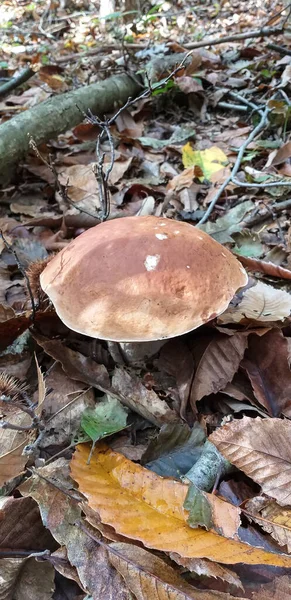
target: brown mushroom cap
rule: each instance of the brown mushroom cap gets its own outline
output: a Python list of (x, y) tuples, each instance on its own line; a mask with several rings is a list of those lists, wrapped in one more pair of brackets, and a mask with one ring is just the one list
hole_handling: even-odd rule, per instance
[(40, 278), (42, 288), (51, 300), (60, 318), (70, 329), (91, 337), (122, 342), (150, 341), (174, 337), (188, 332), (207, 322), (225, 310), (236, 291), (247, 283), (247, 273), (231, 252), (200, 230), (189, 224), (152, 216), (134, 216), (107, 221), (88, 230), (57, 254), (45, 268)]

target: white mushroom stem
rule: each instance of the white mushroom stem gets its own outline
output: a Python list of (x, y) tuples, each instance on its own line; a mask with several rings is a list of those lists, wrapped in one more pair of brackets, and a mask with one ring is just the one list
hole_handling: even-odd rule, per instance
[(108, 348), (111, 355), (113, 359), (116, 363), (124, 363), (132, 366), (137, 365), (145, 361), (155, 355), (160, 349), (168, 340), (164, 339), (165, 340), (159, 340), (148, 342), (108, 342)]

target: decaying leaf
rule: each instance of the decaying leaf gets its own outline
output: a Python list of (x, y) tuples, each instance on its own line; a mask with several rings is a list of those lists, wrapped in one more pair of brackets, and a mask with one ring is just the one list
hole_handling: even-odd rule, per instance
[(233, 571), (228, 568), (217, 563), (215, 563), (206, 559), (186, 559), (182, 557), (175, 553), (170, 553), (170, 558), (191, 572), (192, 572), (199, 576), (217, 579), (221, 579), (221, 580), (226, 582), (235, 588), (243, 590), (243, 586), (241, 581), (238, 575)]
[(240, 363), (242, 359), (248, 343), (247, 335), (238, 333), (231, 336), (219, 334), (212, 339), (206, 348), (200, 360), (196, 370), (191, 390), (190, 403), (195, 410), (196, 402), (204, 397), (222, 390), (233, 378), (238, 369)]
[(290, 316), (291, 310), (291, 295), (284, 291), (258, 281), (255, 286), (246, 290), (243, 294), (242, 301), (236, 307), (232, 307), (219, 316), (219, 322), (224, 323), (238, 323), (244, 319), (248, 319), (263, 322), (267, 322), (282, 321)]
[(214, 146), (205, 150), (194, 150), (189, 142), (182, 148), (182, 159), (184, 167), (186, 168), (194, 166), (195, 167), (200, 167), (203, 176), (199, 177), (200, 181), (210, 180), (212, 174), (220, 170), (228, 161), (227, 157), (222, 150), (218, 147)]
[(125, 580), (129, 588), (138, 600), (166, 600), (170, 599), (175, 600), (231, 600), (234, 596), (213, 591), (203, 591), (193, 587), (188, 583), (171, 567), (166, 564), (163, 560), (147, 551), (132, 544), (116, 543), (112, 543), (109, 547), (109, 559), (112, 564), (122, 576)]
[(248, 501), (245, 505), (245, 513), (273, 537), (280, 546), (286, 546), (289, 553), (291, 552), (291, 507), (282, 507), (272, 500), (263, 496), (258, 496)]
[(248, 375), (257, 401), (266, 409), (271, 416), (277, 417), (283, 414), (289, 418), (291, 415), (291, 373), (288, 362), (288, 343), (281, 330), (277, 329), (271, 329), (262, 336), (254, 335), (249, 336), (249, 347), (242, 364)]
[(55, 574), (53, 566), (47, 561), (41, 562), (36, 561), (33, 557), (24, 558), (8, 558), (0, 560), (0, 579), (1, 583), (0, 596), (0, 600), (30, 600), (33, 598), (40, 600), (52, 600), (52, 595), (55, 589), (54, 582), (54, 578)]
[(232, 234), (240, 231), (243, 229), (243, 225), (242, 221), (247, 212), (253, 209), (253, 203), (250, 201), (246, 201), (240, 203), (232, 209), (228, 210), (225, 216), (217, 218), (215, 222), (208, 221), (205, 225), (200, 225), (199, 228), (206, 232), (219, 242), (222, 243), (233, 242)]
[(188, 513), (182, 507), (189, 487), (172, 479), (162, 478), (125, 458), (102, 445), (96, 447), (89, 466), (86, 462), (91, 448), (85, 445), (78, 445), (71, 464), (72, 475), (79, 485), (80, 490), (88, 500), (89, 506), (99, 514), (102, 521), (113, 527), (118, 533), (134, 540), (140, 540), (147, 547), (170, 552), (176, 552), (181, 556), (190, 558), (209, 558), (225, 564), (232, 564), (243, 561), (247, 564), (256, 564), (291, 565), (291, 558), (284, 555), (278, 555), (260, 550), (242, 543), (227, 539), (202, 529), (191, 529), (187, 524)]
[(283, 420), (275, 418), (258, 418), (245, 417), (241, 420), (236, 420), (231, 422), (212, 433), (209, 439), (229, 461), (260, 485), (264, 493), (275, 499), (282, 507), (291, 504), (291, 424), (289, 420)]
[(276, 578), (271, 582), (262, 586), (260, 590), (254, 593), (253, 600), (290, 600), (291, 577), (287, 575), (280, 577)]
[(155, 425), (160, 425), (164, 423), (168, 423), (179, 422), (179, 416), (168, 405), (164, 400), (160, 399), (154, 390), (147, 389), (143, 384), (140, 378), (133, 373), (121, 367), (116, 367), (112, 379), (112, 393), (119, 398), (121, 402)]
[(189, 488), (189, 490), (184, 505), (189, 514), (188, 522), (191, 527), (205, 526), (207, 530), (211, 530), (227, 538), (239, 540), (238, 531), (240, 524), (240, 509), (226, 502), (214, 494), (210, 494), (201, 490), (193, 484)]

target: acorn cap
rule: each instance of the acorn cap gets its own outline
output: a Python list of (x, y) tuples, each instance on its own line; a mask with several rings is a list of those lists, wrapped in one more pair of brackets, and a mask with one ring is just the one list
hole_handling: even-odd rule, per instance
[(245, 286), (248, 279), (245, 270), (231, 252), (205, 233), (189, 224), (153, 216), (135, 216), (116, 219), (101, 223), (82, 234), (56, 255), (45, 268), (40, 277), (41, 286), (52, 302), (60, 318), (70, 329), (90, 337), (119, 342), (142, 342), (170, 338), (187, 333), (214, 318), (225, 310), (238, 288)]

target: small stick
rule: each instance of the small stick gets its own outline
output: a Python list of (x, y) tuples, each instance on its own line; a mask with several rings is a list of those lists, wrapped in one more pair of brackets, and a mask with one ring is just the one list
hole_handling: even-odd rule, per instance
[(15, 89), (27, 81), (32, 77), (36, 74), (35, 73), (34, 70), (29, 67), (27, 67), (18, 74), (17, 76), (13, 77), (8, 81), (1, 86), (0, 87), (0, 97), (4, 97), (6, 95), (11, 91)]
[(291, 50), (279, 45), (271, 43), (269, 43), (268, 45), (267, 43), (267, 48), (275, 51), (280, 54), (284, 56), (286, 55), (291, 56)]
[(202, 42), (191, 43), (187, 43), (183, 46), (188, 49), (195, 49), (207, 46), (211, 46), (225, 43), (230, 42), (234, 42), (251, 38), (266, 37), (274, 35), (279, 35), (283, 33), (284, 29), (283, 25), (275, 27), (266, 27), (238, 34), (236, 34), (219, 38), (211, 38), (200, 41)]

